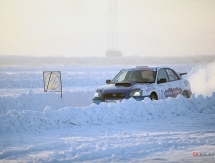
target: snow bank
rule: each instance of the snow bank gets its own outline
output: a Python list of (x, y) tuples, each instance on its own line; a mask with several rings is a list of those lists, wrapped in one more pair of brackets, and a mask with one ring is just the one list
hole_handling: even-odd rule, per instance
[(41, 91), (31, 90), (29, 91), (23, 90), (21, 94), (20, 92), (16, 95), (8, 95), (0, 96), (0, 115), (5, 114), (9, 111), (12, 110), (21, 111), (26, 110), (39, 111), (43, 111), (44, 107), (48, 105), (49, 106), (54, 110), (55, 110), (69, 106), (74, 107), (79, 107), (88, 106), (92, 103), (92, 99), (95, 91), (94, 89), (91, 89), (87, 90), (79, 90), (63, 91), (63, 97), (62, 99), (60, 93), (48, 92), (45, 93)]
[(148, 99), (139, 102), (133, 99), (125, 100), (121, 102), (117, 103), (102, 103), (99, 105), (93, 104), (87, 107), (68, 107), (62, 108), (58, 110), (53, 110), (50, 106), (46, 106), (42, 112), (38, 111), (26, 110), (23, 111), (11, 110), (0, 118), (0, 132), (17, 132), (34, 131), (51, 129), (55, 129), (80, 125), (90, 125), (113, 124), (122, 123), (139, 122), (157, 119), (168, 119), (179, 116), (192, 116), (202, 114), (215, 114), (215, 93), (213, 93), (211, 97), (207, 97), (205, 98), (202, 96), (195, 97), (194, 94), (191, 99), (186, 99), (180, 95), (176, 98), (169, 98), (165, 100), (152, 101)]

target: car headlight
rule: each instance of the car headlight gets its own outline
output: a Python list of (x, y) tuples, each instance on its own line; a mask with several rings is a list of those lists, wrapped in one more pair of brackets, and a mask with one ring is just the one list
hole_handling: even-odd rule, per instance
[(142, 95), (142, 90), (136, 90), (129, 93), (130, 98), (131, 97), (143, 96)]
[(97, 91), (96, 91), (94, 95), (94, 97), (101, 97), (101, 92)]

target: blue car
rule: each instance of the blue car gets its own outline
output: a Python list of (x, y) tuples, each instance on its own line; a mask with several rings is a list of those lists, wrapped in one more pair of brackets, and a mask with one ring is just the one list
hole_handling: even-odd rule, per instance
[(138, 101), (144, 100), (145, 97), (149, 97), (151, 100), (155, 100), (164, 99), (170, 97), (175, 97), (179, 94), (181, 94), (187, 98), (188, 98), (192, 95), (190, 84), (188, 80), (180, 77), (188, 73), (177, 73), (172, 69), (168, 67), (158, 67), (138, 66), (138, 67), (126, 69), (121, 70), (112, 80), (106, 80), (106, 85), (103, 86), (97, 89), (92, 100), (94, 103), (99, 104), (102, 102), (114, 102), (121, 101), (124, 99), (134, 98)]

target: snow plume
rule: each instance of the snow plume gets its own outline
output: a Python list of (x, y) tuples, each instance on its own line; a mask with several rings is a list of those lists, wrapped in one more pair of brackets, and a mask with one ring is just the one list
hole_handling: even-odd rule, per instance
[(189, 82), (190, 80), (192, 92), (196, 94), (196, 95), (200, 95), (201, 94), (205, 96), (211, 96), (212, 92), (215, 92), (215, 61), (210, 63), (206, 63), (199, 65), (195, 66), (191, 71), (189, 77), (188, 75)]

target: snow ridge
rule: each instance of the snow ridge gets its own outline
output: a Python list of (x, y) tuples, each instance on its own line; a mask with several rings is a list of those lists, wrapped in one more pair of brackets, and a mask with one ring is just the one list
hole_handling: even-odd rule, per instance
[(101, 103), (100, 105), (92, 104), (87, 107), (68, 107), (62, 108), (58, 110), (53, 110), (50, 106), (46, 106), (43, 111), (39, 111), (25, 110), (21, 111), (11, 110), (5, 114), (0, 117), (0, 133), (11, 132), (16, 132), (35, 131), (51, 129), (55, 129), (78, 126), (91, 125), (114, 124), (123, 123), (140, 122), (152, 120), (157, 119), (169, 119), (174, 117), (183, 116), (193, 116), (202, 114), (206, 115), (215, 114), (215, 91), (211, 97), (204, 97), (200, 95), (196, 97), (194, 95), (189, 99), (184, 98), (182, 95), (178, 95), (177, 98), (169, 98), (164, 100), (152, 101), (147, 97), (144, 101), (137, 101), (133, 99), (125, 100), (121, 102), (115, 103)]
[(27, 91), (23, 90), (22, 93), (19, 93), (16, 95), (9, 96), (11, 95), (4, 96), (0, 96), (0, 113), (1, 115), (5, 114), (9, 111), (12, 110), (21, 111), (26, 110), (39, 111), (43, 111), (46, 106), (50, 106), (53, 110), (58, 110), (59, 108), (63, 108), (68, 106), (77, 107), (89, 106), (92, 102), (92, 98), (94, 93), (94, 89), (88, 90), (79, 90), (63, 91), (63, 97), (62, 99), (60, 93), (48, 92), (44, 93), (42, 90), (38, 92), (34, 90)]

